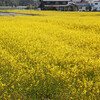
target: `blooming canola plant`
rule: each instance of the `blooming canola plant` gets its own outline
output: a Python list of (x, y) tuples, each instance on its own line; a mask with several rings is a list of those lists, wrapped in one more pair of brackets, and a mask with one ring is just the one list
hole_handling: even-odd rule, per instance
[(0, 99), (3, 100), (42, 100), (46, 99), (55, 100), (99, 100), (100, 88), (100, 12), (64, 12), (40, 11), (42, 12), (36, 11), (7, 11), (12, 12), (28, 14), (39, 14), (42, 16), (0, 16)]

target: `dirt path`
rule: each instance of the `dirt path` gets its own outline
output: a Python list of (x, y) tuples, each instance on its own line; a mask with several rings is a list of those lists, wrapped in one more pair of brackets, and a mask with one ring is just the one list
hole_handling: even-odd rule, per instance
[(40, 16), (42, 15), (36, 14), (28, 14), (16, 13), (4, 12), (0, 12), (0, 16), (14, 16), (18, 15), (31, 16)]

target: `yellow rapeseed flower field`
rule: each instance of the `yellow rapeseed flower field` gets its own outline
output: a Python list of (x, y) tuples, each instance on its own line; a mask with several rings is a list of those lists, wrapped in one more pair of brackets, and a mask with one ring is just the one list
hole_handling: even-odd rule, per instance
[(5, 12), (12, 12), (30, 14), (39, 14), (39, 16), (0, 16), (0, 100), (99, 100), (100, 96), (100, 12), (67, 12), (45, 11), (31, 11), (33, 10), (27, 11), (11, 11)]

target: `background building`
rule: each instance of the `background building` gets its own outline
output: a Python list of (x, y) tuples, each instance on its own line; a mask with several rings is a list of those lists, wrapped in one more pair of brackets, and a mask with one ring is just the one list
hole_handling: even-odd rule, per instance
[(41, 3), (40, 8), (43, 10), (52, 10), (65, 11), (77, 11), (78, 10), (76, 5), (75, 4), (75, 3), (70, 0), (41, 0)]
[(100, 1), (93, 1), (95, 2), (91, 2), (92, 10), (93, 11), (100, 11)]

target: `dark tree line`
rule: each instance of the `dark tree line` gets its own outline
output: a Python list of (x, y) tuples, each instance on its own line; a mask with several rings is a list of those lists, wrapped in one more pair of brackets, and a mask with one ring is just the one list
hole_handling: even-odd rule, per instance
[(0, 6), (8, 6), (17, 5), (18, 1), (16, 0), (0, 0)]
[(12, 5), (19, 6), (26, 6), (30, 4), (34, 5), (38, 5), (40, 2), (40, 0), (0, 0), (0, 6), (14, 6)]
[[(0, 6), (13, 6), (14, 4), (15, 6), (26, 6), (32, 4), (33, 6), (38, 6), (40, 4), (41, 0), (0, 0)], [(85, 0), (80, 0), (81, 2), (84, 2)], [(71, 0), (72, 2), (73, 0)], [(74, 1), (75, 1), (75, 0)]]

